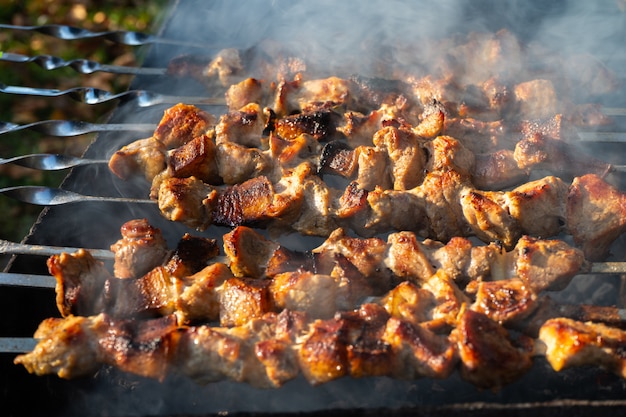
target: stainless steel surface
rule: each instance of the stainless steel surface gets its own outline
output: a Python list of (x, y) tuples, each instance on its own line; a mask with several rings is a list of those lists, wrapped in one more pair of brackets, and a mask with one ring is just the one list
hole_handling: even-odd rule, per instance
[(48, 171), (53, 171), (66, 169), (78, 166), (96, 164), (107, 164), (109, 160), (99, 160), (82, 158), (69, 155), (57, 154), (31, 154), (29, 155), (24, 155), (11, 158), (0, 158), (0, 165), (7, 164), (14, 164), (33, 169)]
[(40, 186), (17, 186), (0, 189), (0, 193), (8, 197), (27, 203), (36, 205), (49, 206), (86, 202), (107, 202), (127, 204), (156, 204), (156, 201), (145, 199), (94, 196), (84, 195), (75, 192), (62, 189)]
[(139, 131), (140, 132), (153, 132), (156, 125), (152, 124), (127, 123), (117, 124), (109, 123), (99, 124), (80, 121), (62, 120), (46, 120), (23, 125), (0, 121), (0, 135), (25, 130), (29, 130), (53, 136), (66, 137), (77, 136), (90, 133), (101, 132)]
[(77, 101), (88, 104), (93, 105), (115, 100), (120, 100), (120, 102), (134, 101), (138, 107), (148, 107), (161, 104), (173, 104), (182, 103), (198, 105), (214, 105), (221, 106), (225, 105), (225, 99), (199, 96), (172, 96), (159, 94), (151, 91), (141, 90), (129, 90), (121, 93), (115, 94), (105, 90), (89, 87), (77, 87), (65, 90), (36, 88), (19, 86), (11, 86), (0, 83), (0, 93), (49, 97), (67, 96)]
[(118, 74), (143, 75), (164, 75), (168, 72), (166, 68), (135, 67), (103, 64), (92, 60), (82, 59), (65, 60), (59, 57), (48, 55), (29, 56), (15, 53), (0, 51), (0, 61), (19, 63), (34, 63), (47, 70), (52, 70), (67, 67), (71, 68), (77, 72), (84, 74), (91, 74), (97, 72), (104, 72)]

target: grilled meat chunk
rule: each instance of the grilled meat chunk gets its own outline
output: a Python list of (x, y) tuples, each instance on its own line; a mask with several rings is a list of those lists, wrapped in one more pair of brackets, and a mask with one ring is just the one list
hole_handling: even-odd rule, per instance
[(231, 111), (221, 116), (219, 123), (215, 126), (216, 144), (218, 145), (224, 142), (230, 142), (239, 144), (248, 147), (254, 147), (258, 148), (262, 147), (261, 141), (268, 122), (268, 120), (264, 112), (257, 103), (249, 103), (235, 111)]
[(201, 135), (174, 149), (169, 154), (167, 164), (168, 174), (172, 177), (182, 178), (194, 176), (206, 183), (213, 184), (219, 184), (223, 181), (219, 174), (216, 157), (217, 151), (215, 144), (210, 136), (206, 135)]
[(136, 175), (141, 173), (149, 182), (165, 169), (167, 158), (166, 154), (167, 150), (166, 146), (159, 140), (152, 136), (152, 137), (135, 141), (123, 147), (112, 155), (108, 165), (110, 170), (121, 179), (127, 180)]
[(503, 327), (483, 314), (471, 310), (467, 310), (460, 316), (457, 327), (452, 331), (451, 337), (456, 343), (461, 365), (460, 368), (461, 376), (468, 381), (482, 388), (499, 388), (518, 378), (529, 370), (532, 365), (532, 359), (533, 347), (530, 339), (523, 337), (519, 340), (513, 340)]
[(202, 110), (195, 106), (180, 103), (165, 110), (164, 114), (156, 128), (153, 137), (162, 143), (168, 149), (176, 148), (199, 136), (206, 134), (215, 124), (215, 120), (214, 116), (207, 112)]
[(139, 277), (146, 273), (155, 267), (164, 263), (168, 255), (167, 243), (162, 235), (161, 231), (148, 223), (147, 219), (133, 219), (123, 224), (120, 229), (122, 238), (109, 247), (115, 253), (114, 275), (119, 278), (134, 278)]
[(591, 174), (575, 178), (568, 190), (566, 208), (566, 224), (576, 243), (581, 246), (587, 258), (592, 261), (599, 260), (607, 256), (614, 240), (626, 231), (626, 195), (597, 176)]
[(626, 341), (626, 332), (601, 324), (589, 322), (585, 323), (565, 318), (555, 318), (545, 322), (539, 332), (539, 338), (546, 346), (546, 358), (555, 371), (560, 371), (569, 367), (589, 365), (600, 366), (622, 377), (626, 377), (626, 358), (624, 352), (624, 348)]

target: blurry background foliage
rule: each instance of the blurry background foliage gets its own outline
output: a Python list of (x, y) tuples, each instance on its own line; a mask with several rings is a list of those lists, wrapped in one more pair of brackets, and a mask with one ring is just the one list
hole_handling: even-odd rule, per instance
[[(52, 24), (64, 24), (95, 31), (127, 30), (154, 33), (161, 23), (168, 0), (104, 0), (98, 1), (42, 0), (0, 0), (0, 23), (24, 26)], [(141, 64), (137, 47), (118, 45), (102, 39), (74, 41), (65, 41), (34, 32), (0, 29), (0, 51), (17, 53), (31, 56), (40, 55), (55, 55), (67, 60), (82, 58), (108, 64), (136, 66)], [(0, 94), (0, 120), (22, 124), (51, 119), (68, 119), (99, 123), (104, 121), (116, 105), (115, 101), (97, 105), (84, 104), (65, 97), (48, 98)], [(80, 74), (69, 68), (47, 71), (33, 63), (19, 64), (0, 62), (0, 82), (9, 85), (59, 89), (63, 90), (80, 86), (94, 87), (117, 93), (127, 90), (133, 76), (107, 74), (99, 72), (88, 75)], [(33, 153), (59, 153), (80, 156), (95, 136), (87, 135), (69, 138), (55, 138), (32, 132), (17, 132), (0, 136), (0, 159)], [(23, 240), (42, 208), (17, 202), (0, 195), (0, 238), (15, 241)], [(58, 187), (68, 171), (42, 172), (8, 164), (0, 166), (0, 188), (19, 185), (42, 185)]]

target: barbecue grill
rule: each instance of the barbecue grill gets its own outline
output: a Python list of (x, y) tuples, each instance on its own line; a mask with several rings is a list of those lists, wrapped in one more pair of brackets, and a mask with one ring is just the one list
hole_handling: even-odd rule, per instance
[[(614, 414), (626, 412), (626, 380), (597, 369), (581, 368), (555, 373), (544, 359), (536, 359), (533, 369), (521, 379), (495, 392), (483, 391), (462, 380), (456, 373), (446, 380), (397, 381), (386, 378), (342, 379), (312, 388), (302, 377), (276, 390), (261, 390), (228, 381), (201, 386), (181, 377), (169, 377), (161, 383), (106, 368), (93, 377), (66, 381), (53, 376), (35, 377), (12, 363), (15, 353), (2, 353), (0, 365), (3, 412), (9, 415), (83, 416), (88, 415), (124, 416), (245, 415), (322, 415), (471, 416), (507, 415), (516, 416), (590, 416), (605, 412)], [(340, 44), (350, 29), (339, 24), (352, 12), (371, 26), (372, 38), (395, 35), (375, 25), (379, 22), (388, 25), (394, 20), (384, 18), (386, 9), (409, 6), (389, 1), (373, 2), (367, 10), (351, 10), (366, 5), (341, 5), (330, 2), (267, 2), (261, 7), (248, 5), (237, 7), (231, 1), (173, 1), (158, 37), (179, 42), (146, 44), (144, 67), (162, 68), (182, 53), (210, 56), (226, 46), (249, 51), (269, 33), (281, 33), (278, 28), (288, 27), (278, 42), (307, 42), (311, 55), (322, 57), (335, 50), (325, 42), (333, 38)], [(425, 4), (413, 29), (416, 34), (428, 30), (430, 35), (446, 36), (459, 29), (439, 17), (448, 12), (451, 20), (465, 15), (463, 31), (507, 28), (523, 40), (537, 41), (538, 32), (557, 38), (562, 35), (561, 16), (571, 12), (584, 13), (573, 21), (579, 32), (588, 35), (587, 42), (579, 42), (574, 47), (593, 49), (596, 42), (616, 46), (599, 57), (625, 80), (626, 51), (620, 49), (626, 37), (624, 3), (592, 6), (565, 1), (550, 3), (537, 1), (508, 4), (486, 1), (463, 5), (445, 1), (437, 5)], [(164, 220), (155, 204), (122, 204), (118, 202), (96, 201), (46, 207), (23, 242), (28, 244), (105, 249), (119, 238), (119, 227), (128, 220), (144, 217), (161, 230), (172, 248), (188, 228)], [(0, 321), (0, 337), (31, 337), (39, 322), (47, 317), (58, 316), (52, 289), (6, 285), (0, 291), (5, 320)], [(103, 165), (93, 164), (72, 168), (61, 187), (85, 195), (145, 199), (149, 184), (142, 180), (120, 181)], [(579, 276), (564, 294), (554, 294), (557, 299), (623, 307), (620, 275)], [(207, 88), (197, 80), (146, 73), (135, 76), (132, 90), (148, 90), (175, 97), (196, 97)], [(156, 126), (167, 104), (141, 106), (137, 100), (123, 100), (106, 123)], [(100, 132), (83, 157), (100, 161), (146, 133), (122, 130)], [(621, 165), (626, 144), (617, 134), (600, 142), (593, 140), (595, 132), (587, 132), (581, 148), (606, 161)], [(44, 255), (14, 255), (6, 273), (47, 275)], [(348, 46), (327, 59), (330, 73), (356, 60)], [(605, 96), (603, 105), (615, 109), (626, 108), (623, 92)], [(364, 72), (384, 66), (384, 56), (378, 51), (366, 59)], [(624, 263), (626, 243), (624, 236), (615, 243), (612, 260)], [(626, 132), (626, 117), (618, 117), (610, 132)], [(229, 229), (217, 227), (205, 232), (208, 237), (221, 236)], [(624, 175), (617, 173), (612, 180), (624, 190)], [(223, 110), (211, 103), (206, 110), (218, 114)], [(428, 24), (438, 18), (442, 24)]]

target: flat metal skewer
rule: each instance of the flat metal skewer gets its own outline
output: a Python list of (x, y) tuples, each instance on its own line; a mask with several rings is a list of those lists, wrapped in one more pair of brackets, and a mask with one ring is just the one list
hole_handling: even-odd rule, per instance
[(92, 105), (99, 104), (114, 100), (118, 100), (123, 103), (133, 101), (140, 107), (148, 107), (161, 104), (174, 104), (181, 103), (199, 105), (207, 105), (224, 106), (226, 103), (224, 98), (217, 98), (197, 96), (173, 96), (165, 95), (145, 90), (131, 90), (116, 94), (101, 89), (89, 87), (78, 87), (65, 90), (35, 88), (19, 86), (11, 86), (0, 83), (0, 93), (49, 97), (67, 96), (76, 101)]
[[(0, 239), (0, 254), (15, 254), (37, 256), (43, 256), (47, 257), (64, 253), (75, 253), (82, 248), (68, 247), (52, 246), (18, 243)], [(103, 249), (86, 249), (95, 259), (106, 260), (114, 260), (114, 254), (112, 251)], [(0, 276), (6, 280), (8, 275), (22, 275), (20, 274), (4, 274)]]
[(19, 63), (34, 63), (47, 70), (53, 70), (68, 67), (82, 74), (91, 74), (97, 72), (103, 72), (117, 74), (140, 75), (153, 75), (160, 76), (165, 75), (169, 72), (165, 68), (136, 67), (102, 64), (93, 60), (81, 59), (65, 60), (59, 57), (48, 55), (29, 56), (15, 53), (0, 51), (0, 61)]
[(32, 26), (24, 26), (5, 24), (0, 24), (0, 29), (5, 29), (37, 32), (64, 40), (79, 40), (99, 38), (103, 38), (109, 41), (130, 46), (138, 46), (157, 43), (164, 44), (185, 46), (202, 48), (206, 48), (207, 44), (158, 37), (153, 35), (134, 31), (112, 31), (94, 32), (86, 29), (65, 25), (56, 25), (56, 24)]
[(109, 160), (104, 160), (88, 159), (69, 155), (57, 154), (31, 154), (8, 158), (0, 158), (0, 165), (9, 164), (14, 164), (33, 169), (48, 171), (53, 171), (66, 169), (78, 166), (97, 164), (108, 164)]
[(0, 189), (0, 193), (16, 200), (31, 204), (45, 206), (52, 206), (72, 203), (91, 202), (108, 202), (132, 204), (156, 204), (156, 200), (116, 197), (90, 196), (63, 189), (40, 186), (17, 186)]
[(97, 124), (80, 121), (58, 120), (46, 120), (23, 125), (0, 121), (0, 135), (25, 130), (31, 130), (48, 135), (62, 137), (69, 137), (98, 132), (124, 131), (154, 132), (156, 124), (140, 124), (136, 123), (114, 124)]

